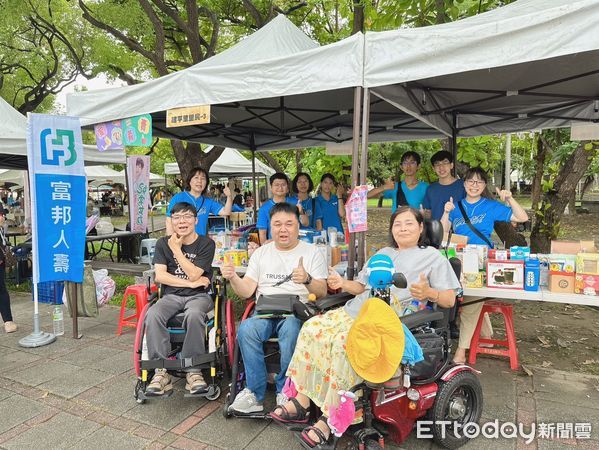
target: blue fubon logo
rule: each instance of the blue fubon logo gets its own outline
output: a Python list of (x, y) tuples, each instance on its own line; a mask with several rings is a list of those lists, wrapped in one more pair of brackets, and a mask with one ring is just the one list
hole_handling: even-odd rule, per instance
[(69, 166), (75, 163), (77, 159), (77, 154), (75, 148), (75, 139), (73, 131), (71, 130), (56, 129), (55, 137), (51, 140), (52, 148), (47, 147), (48, 140), (47, 138), (52, 135), (52, 128), (46, 128), (40, 132), (41, 154), (42, 164), (45, 165), (60, 166), (63, 159), (63, 166)]

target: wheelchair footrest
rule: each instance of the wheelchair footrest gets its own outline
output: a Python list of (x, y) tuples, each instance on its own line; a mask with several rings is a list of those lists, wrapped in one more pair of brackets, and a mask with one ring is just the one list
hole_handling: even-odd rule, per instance
[(178, 359), (150, 360), (142, 360), (139, 367), (143, 370), (148, 370), (160, 368), (164, 368), (170, 370), (183, 369), (210, 363), (216, 361), (216, 353), (214, 352), (190, 358)]
[(166, 392), (163, 394), (159, 395), (155, 395), (149, 394), (141, 390), (137, 393), (137, 398), (141, 400), (156, 399), (164, 399), (168, 398), (172, 396), (174, 392), (175, 391), (171, 389), (171, 390)]
[(233, 417), (240, 418), (257, 419), (268, 420), (272, 420), (268, 413), (263, 412), (261, 413), (243, 413), (232, 410), (229, 410), (229, 412)]

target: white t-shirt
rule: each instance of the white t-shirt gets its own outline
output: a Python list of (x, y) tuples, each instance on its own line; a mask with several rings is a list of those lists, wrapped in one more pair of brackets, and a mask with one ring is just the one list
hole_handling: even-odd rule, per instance
[(277, 249), (274, 242), (266, 244), (257, 249), (251, 256), (245, 276), (250, 278), (258, 283), (256, 297), (263, 295), (288, 294), (298, 295), (302, 301), (307, 302), (309, 292), (306, 285), (294, 283), (291, 279), (278, 286), (273, 286), (278, 282), (291, 274), (298, 265), (300, 257), (303, 257), (303, 264), (306, 271), (313, 279), (320, 280), (328, 278), (328, 271), (325, 258), (313, 245), (300, 240), (298, 245), (291, 250), (285, 251)]

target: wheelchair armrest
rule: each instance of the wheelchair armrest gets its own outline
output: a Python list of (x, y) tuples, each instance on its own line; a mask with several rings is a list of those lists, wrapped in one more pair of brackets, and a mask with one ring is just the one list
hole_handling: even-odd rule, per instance
[(400, 319), (402, 323), (406, 325), (408, 329), (412, 329), (424, 324), (428, 322), (432, 322), (440, 320), (444, 318), (444, 312), (440, 311), (433, 311), (429, 309), (420, 310), (406, 316), (402, 316)]
[(344, 305), (355, 296), (351, 294), (346, 292), (341, 292), (341, 293), (330, 295), (316, 301), (314, 304), (317, 310), (322, 311), (332, 308)]

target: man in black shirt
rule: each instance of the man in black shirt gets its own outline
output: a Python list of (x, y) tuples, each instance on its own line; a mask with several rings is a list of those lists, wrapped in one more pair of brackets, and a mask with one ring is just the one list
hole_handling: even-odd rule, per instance
[[(166, 359), (171, 349), (168, 330), (166, 325), (169, 319), (181, 311), (185, 312), (184, 326), (186, 333), (180, 357), (189, 358), (205, 354), (205, 330), (207, 313), (213, 309), (213, 300), (206, 291), (210, 285), (211, 269), (216, 243), (207, 237), (196, 234), (197, 211), (193, 205), (183, 202), (175, 204), (170, 212), (173, 228), (173, 235), (160, 238), (156, 245), (154, 259), (156, 282), (162, 285), (162, 298), (148, 310), (146, 317), (146, 339), (149, 359)], [(154, 377), (146, 390), (147, 394), (162, 395), (172, 389), (171, 378), (165, 369), (156, 369)], [(186, 388), (192, 393), (199, 393), (207, 387), (199, 368), (187, 368), (187, 381)]]

